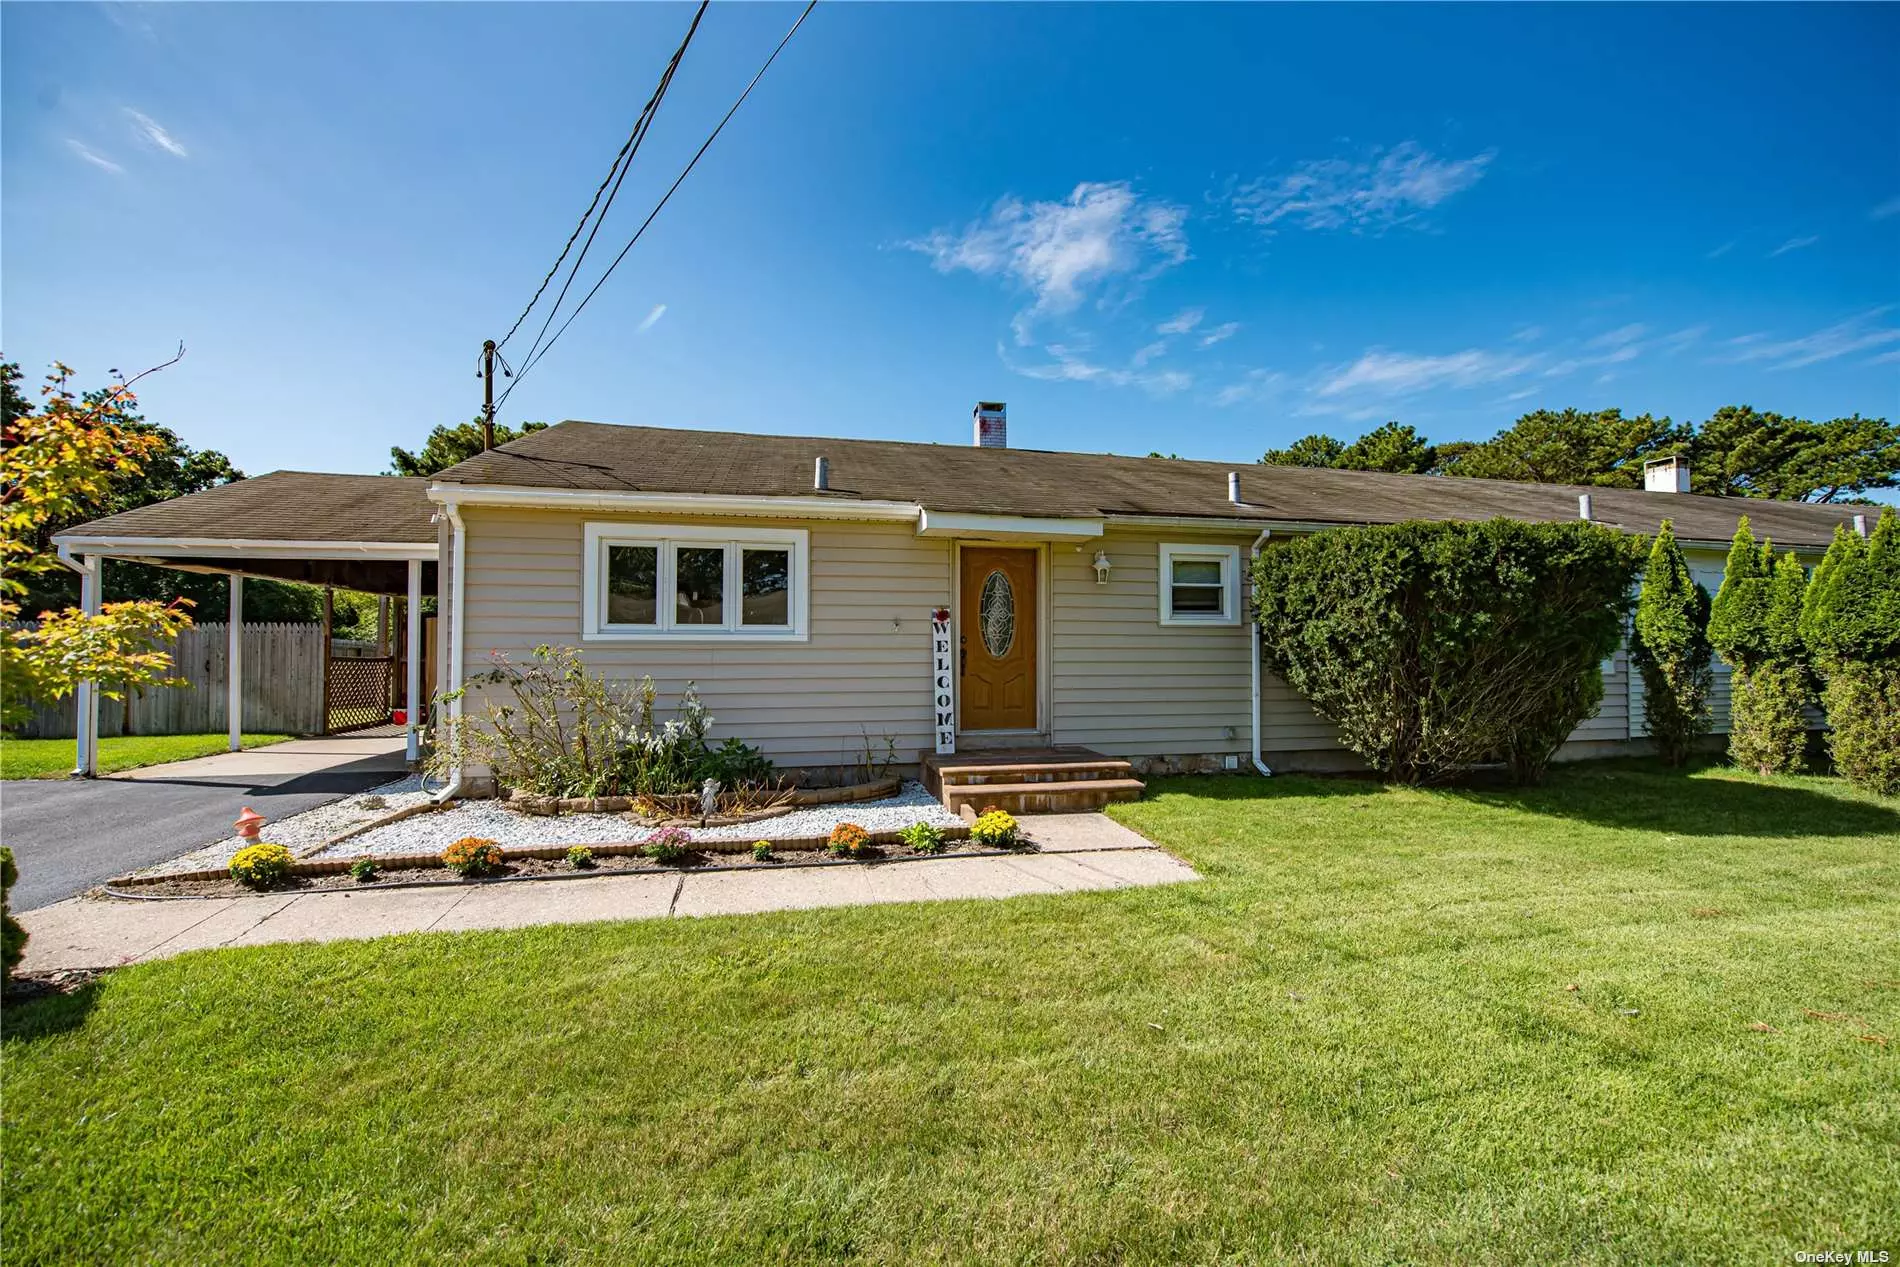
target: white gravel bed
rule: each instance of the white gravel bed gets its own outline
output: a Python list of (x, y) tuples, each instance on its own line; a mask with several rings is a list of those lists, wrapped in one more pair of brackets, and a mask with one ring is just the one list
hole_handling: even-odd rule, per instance
[[(314, 856), (324, 858), (438, 853), (453, 841), (469, 835), (491, 840), (505, 847), (515, 847), (645, 841), (653, 832), (625, 814), (528, 815), (506, 809), (498, 800), (465, 801), (443, 812), (419, 815), (354, 837)], [(807, 808), (766, 820), (718, 827), (686, 829), (692, 841), (750, 841), (765, 837), (779, 838), (825, 836), (840, 822), (854, 822), (871, 831), (898, 829), (923, 820), (948, 828), (962, 822), (917, 782), (907, 782), (894, 797), (873, 801)]]
[[(295, 856), (357, 825), (429, 799), (430, 794), (421, 775), (410, 775), (325, 805), (278, 820), (267, 821), (259, 833), (261, 841), (285, 845)], [(134, 875), (155, 875), (224, 868), (243, 843), (233, 835), (167, 861), (136, 871)], [(366, 803), (370, 797), (382, 797), (383, 804), (374, 808)]]

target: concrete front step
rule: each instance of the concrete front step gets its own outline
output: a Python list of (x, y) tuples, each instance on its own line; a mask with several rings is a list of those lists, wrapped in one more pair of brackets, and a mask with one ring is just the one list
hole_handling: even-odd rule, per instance
[(1044, 761), (976, 765), (944, 764), (937, 767), (936, 773), (943, 786), (980, 785), (1038, 782), (1069, 782), (1132, 777), (1132, 765), (1127, 761), (1110, 758), (1096, 760)]
[(1110, 802), (1139, 800), (1145, 786), (1141, 781), (1130, 778), (1088, 778), (1075, 780), (968, 784), (944, 784), (939, 795), (947, 808), (969, 819), (992, 808), (1015, 814), (1040, 813), (1069, 813), (1097, 811)]

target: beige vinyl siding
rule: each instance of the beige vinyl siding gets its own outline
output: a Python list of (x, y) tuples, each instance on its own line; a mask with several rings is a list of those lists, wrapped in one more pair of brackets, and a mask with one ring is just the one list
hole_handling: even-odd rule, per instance
[[(1245, 623), (1220, 626), (1161, 625), (1159, 557), (1162, 542), (1235, 544), (1242, 550), (1243, 587), (1249, 536), (1199, 534), (1175, 529), (1110, 530), (1102, 539), (1080, 546), (1062, 542), (1050, 547), (1050, 701), (1054, 742), (1083, 745), (1117, 756), (1245, 753), (1249, 743), (1249, 639)], [(1112, 571), (1107, 585), (1098, 585), (1091, 564), (1097, 549), (1107, 552)]]
[[(910, 524), (643, 516), (469, 508), (462, 511), (468, 532), (468, 670), (478, 673), (497, 649), (519, 658), (541, 643), (577, 647), (591, 669), (623, 680), (654, 676), (663, 713), (673, 707), (688, 681), (694, 681), (715, 720), (712, 739), (736, 737), (761, 747), (784, 766), (830, 765), (856, 760), (867, 733), (880, 754), (887, 734), (896, 742), (899, 762), (910, 763), (931, 740), (929, 611), (951, 601), (950, 543), (918, 538)], [(701, 641), (673, 643), (582, 641), (582, 526), (588, 522), (720, 525), (741, 537), (749, 525), (808, 529), (811, 601), (809, 641), (777, 643)]]

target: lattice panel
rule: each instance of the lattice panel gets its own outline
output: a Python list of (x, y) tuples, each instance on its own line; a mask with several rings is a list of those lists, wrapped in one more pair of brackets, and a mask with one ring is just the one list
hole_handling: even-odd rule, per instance
[(347, 657), (330, 660), (327, 686), (325, 727), (328, 734), (384, 724), (389, 720), (396, 662), (395, 657)]

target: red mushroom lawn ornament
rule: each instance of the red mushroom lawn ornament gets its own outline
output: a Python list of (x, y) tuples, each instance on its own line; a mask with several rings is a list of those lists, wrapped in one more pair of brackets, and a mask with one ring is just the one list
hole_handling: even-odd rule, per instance
[(249, 843), (257, 843), (260, 830), (268, 819), (247, 806), (243, 808), (235, 823), (236, 831), (239, 838)]

